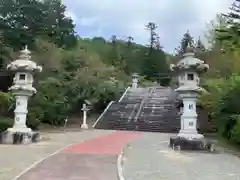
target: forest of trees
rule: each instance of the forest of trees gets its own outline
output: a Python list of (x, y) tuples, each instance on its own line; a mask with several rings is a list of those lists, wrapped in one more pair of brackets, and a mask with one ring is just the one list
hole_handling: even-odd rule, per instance
[[(208, 92), (201, 96), (198, 103), (208, 111), (210, 120), (214, 122), (220, 135), (235, 143), (240, 143), (240, 102), (238, 98), (240, 94), (240, 12), (240, 7), (237, 2), (231, 7), (230, 13), (217, 15), (206, 31), (207, 46), (204, 46), (200, 38), (196, 42), (188, 30), (182, 37), (180, 44), (176, 49), (176, 54), (170, 55), (164, 52), (160, 40), (161, 35), (156, 33), (157, 24), (150, 22), (143, 26), (149, 33), (149, 44), (145, 45), (136, 44), (130, 34), (126, 39), (120, 39), (115, 35), (107, 39), (100, 37), (95, 37), (91, 39), (85, 39), (78, 36), (75, 31), (73, 20), (65, 15), (66, 8), (60, 0), (2, 0), (0, 6), (0, 68), (4, 69), (7, 63), (17, 58), (21, 49), (27, 44), (32, 53), (32, 60), (43, 66), (43, 72), (36, 77), (35, 85), (38, 91), (36, 95), (29, 100), (28, 125), (32, 128), (37, 128), (40, 123), (46, 123), (54, 125), (62, 124), (66, 116), (79, 112), (84, 99), (88, 99), (93, 103), (94, 111), (101, 111), (109, 101), (118, 98), (131, 81), (131, 74), (135, 72), (139, 74), (143, 86), (155, 81), (164, 86), (171, 84), (169, 76), (160, 76), (169, 73), (169, 64), (178, 60), (185, 51), (188, 45), (196, 47), (196, 55), (210, 65), (210, 70), (201, 77), (201, 82)], [(6, 117), (11, 117), (14, 106), (14, 99), (9, 92), (0, 92), (0, 108), (1, 114), (0, 127), (5, 128), (11, 125)]]
[[(78, 36), (75, 31), (75, 26), (72, 19), (66, 16), (66, 6), (62, 4), (62, 0), (2, 0), (0, 6), (0, 68), (5, 69), (7, 64), (17, 58), (21, 49), (27, 44), (32, 54), (32, 60), (43, 66), (44, 71), (36, 77), (35, 86), (39, 92), (29, 101), (28, 125), (34, 129), (42, 122), (56, 125), (61, 124), (66, 117), (80, 111), (83, 102), (86, 98), (93, 103), (94, 111), (101, 111), (109, 101), (118, 98), (131, 81), (131, 74), (137, 72), (144, 83), (156, 81), (166, 86), (169, 82), (169, 78), (159, 78), (158, 73), (168, 73), (168, 69), (167, 56), (161, 48), (156, 30), (157, 26), (153, 23), (146, 24), (149, 34), (150, 45), (145, 46), (134, 43), (134, 39), (130, 36), (125, 39), (119, 39), (115, 34), (107, 40), (101, 37), (95, 37), (91, 39), (85, 39)], [(0, 99), (1, 103), (0, 108), (2, 119), (10, 115), (14, 107), (14, 99), (9, 92), (1, 92)], [(0, 121), (5, 128), (5, 121)]]

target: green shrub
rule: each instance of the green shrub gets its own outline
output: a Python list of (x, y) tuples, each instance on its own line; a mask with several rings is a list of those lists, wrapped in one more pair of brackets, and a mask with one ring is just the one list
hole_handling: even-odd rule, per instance
[(39, 127), (41, 123), (40, 120), (36, 119), (28, 119), (26, 125), (27, 123), (27, 127), (31, 128), (33, 130), (39, 130)]
[(235, 143), (240, 143), (240, 138), (239, 133), (240, 135), (239, 127), (240, 101), (237, 99), (240, 95), (240, 76), (236, 75), (232, 75), (230, 79), (209, 80), (205, 82), (204, 86), (211, 94), (206, 94), (201, 97), (199, 101), (203, 107), (206, 107), (210, 111), (211, 117), (215, 123), (219, 134), (225, 138)]
[(236, 123), (232, 129), (231, 132), (231, 141), (237, 144), (240, 144), (240, 116), (239, 114), (236, 120)]
[(5, 112), (9, 112), (8, 111), (14, 103), (14, 99), (11, 93), (7, 93), (3, 92), (0, 91), (0, 115), (3, 115), (7, 113)]
[(13, 126), (13, 119), (5, 117), (0, 117), (0, 131), (4, 131)]
[(44, 116), (44, 112), (40, 107), (36, 106), (30, 106), (28, 109), (27, 125), (30, 128), (34, 130), (38, 130), (39, 126), (41, 122), (41, 118), (42, 120)]

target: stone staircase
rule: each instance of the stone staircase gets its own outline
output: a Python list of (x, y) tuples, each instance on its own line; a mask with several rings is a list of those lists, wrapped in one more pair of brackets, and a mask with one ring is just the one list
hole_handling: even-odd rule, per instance
[(145, 131), (158, 132), (177, 132), (180, 128), (180, 116), (176, 107), (175, 106), (175, 102), (177, 95), (171, 88), (159, 87), (151, 87), (149, 88), (139, 88), (135, 89), (129, 88), (123, 96), (118, 102), (112, 102), (108, 108), (97, 121), (93, 128), (102, 129), (127, 130)]
[(171, 88), (167, 88), (159, 87), (160, 88), (155, 88), (150, 92), (148, 97), (145, 101), (140, 114), (137, 121), (136, 122), (136, 130), (142, 131), (163, 132), (178, 132), (180, 128), (180, 115), (177, 108), (176, 109), (175, 101), (177, 97), (177, 95)]

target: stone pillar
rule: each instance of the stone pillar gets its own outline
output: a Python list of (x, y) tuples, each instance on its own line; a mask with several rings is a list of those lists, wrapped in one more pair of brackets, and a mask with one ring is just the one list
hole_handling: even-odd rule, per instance
[(87, 118), (87, 111), (90, 109), (88, 109), (86, 104), (84, 103), (81, 110), (83, 111), (83, 122), (81, 126), (82, 129), (88, 129)]
[(137, 88), (138, 84), (138, 77), (137, 73), (133, 73), (132, 76), (132, 87), (133, 89)]
[(25, 95), (21, 94), (19, 95), (15, 93), (14, 96), (15, 94), (16, 103), (16, 107), (14, 111), (15, 115), (13, 128), (11, 130), (19, 131), (23, 132), (27, 132), (32, 130), (26, 126), (26, 121), (28, 110), (27, 108), (28, 104), (28, 99), (31, 94)]
[(181, 116), (181, 129), (178, 135), (179, 136), (184, 137), (182, 136), (187, 137), (191, 136), (191, 138), (199, 138), (204, 137), (200, 134), (198, 134), (197, 129), (197, 115), (196, 108), (197, 94), (192, 94), (188, 93), (190, 94), (183, 94), (181, 95), (184, 106), (183, 108), (183, 112)]

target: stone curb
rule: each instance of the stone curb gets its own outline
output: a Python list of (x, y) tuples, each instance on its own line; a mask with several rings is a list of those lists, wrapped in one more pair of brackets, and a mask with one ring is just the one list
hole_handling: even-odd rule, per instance
[(118, 180), (125, 180), (123, 174), (123, 162), (124, 148), (123, 149), (119, 155), (118, 154), (117, 162), (117, 166)]

